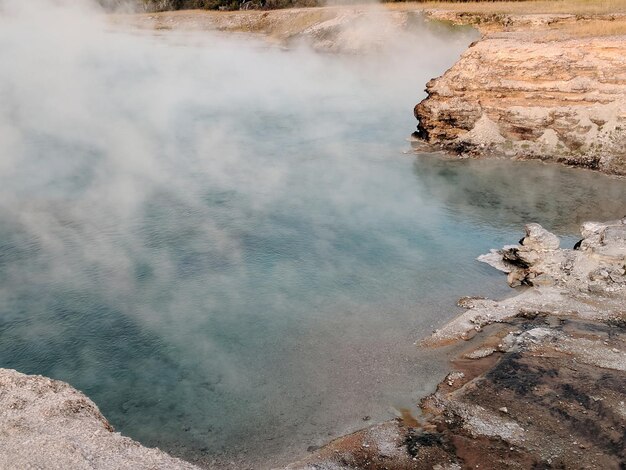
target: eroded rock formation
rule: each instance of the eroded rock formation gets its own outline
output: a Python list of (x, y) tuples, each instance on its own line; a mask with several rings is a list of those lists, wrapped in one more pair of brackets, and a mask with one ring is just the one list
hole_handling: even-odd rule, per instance
[[(626, 37), (622, 35), (581, 37), (567, 34), (556, 28), (546, 28), (546, 24), (571, 21), (570, 16), (528, 15), (522, 18), (497, 18), (501, 31), (487, 33), (464, 53), (458, 62), (441, 77), (427, 83), (428, 97), (415, 107), (415, 115), (419, 122), (417, 136), (430, 143), (467, 156), (500, 156), (541, 159), (590, 168), (621, 175), (626, 174)], [(476, 22), (469, 18), (455, 18), (456, 22)]]
[(582, 240), (574, 247), (569, 249), (559, 248), (558, 238), (537, 224), (526, 225), (526, 235), (518, 245), (510, 245), (477, 258), (508, 274), (508, 281), (511, 286), (527, 285), (532, 287), (516, 296), (500, 301), (477, 298), (463, 298), (459, 304), (468, 310), (424, 340), (425, 344), (441, 344), (461, 338), (465, 338), (489, 324), (508, 320), (522, 312), (540, 312), (557, 316), (575, 316), (587, 319), (606, 321), (625, 314), (626, 296), (626, 218), (606, 223), (586, 222), (581, 228)]

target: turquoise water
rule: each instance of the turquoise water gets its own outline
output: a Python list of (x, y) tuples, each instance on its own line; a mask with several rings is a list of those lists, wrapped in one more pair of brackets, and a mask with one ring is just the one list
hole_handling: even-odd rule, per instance
[(443, 354), (418, 351), (412, 343), (457, 314), (455, 300), (462, 295), (508, 295), (503, 277), (474, 259), (485, 251), (520, 239), (524, 222), (538, 221), (573, 245), (579, 221), (623, 216), (626, 183), (587, 172), (531, 163), (448, 161), (434, 155), (415, 154), (406, 138), (415, 126), (411, 108), (422, 96), (423, 83), (447, 68), (475, 35), (467, 30), (437, 31), (416, 24), (413, 35), (381, 52), (357, 57), (322, 55), (303, 49), (285, 52), (251, 40), (208, 35), (128, 35), (110, 30), (95, 19), (88, 24), (72, 19), (62, 34), (45, 30), (29, 41), (19, 40), (28, 18), (0, 30), (0, 62), (14, 65), (0, 70), (0, 181), (0, 366), (66, 380), (90, 396), (119, 432), (209, 465), (260, 466), (289, 459), (330, 438), (363, 425), (362, 416), (388, 420), (399, 406), (410, 406), (434, 385), (446, 368)]

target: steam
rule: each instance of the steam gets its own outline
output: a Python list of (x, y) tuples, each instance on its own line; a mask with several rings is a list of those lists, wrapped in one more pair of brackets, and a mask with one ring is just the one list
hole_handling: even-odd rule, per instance
[[(275, 425), (295, 388), (311, 393), (299, 401), (305, 412), (317, 416), (316, 394), (322, 394), (328, 378), (304, 360), (300, 341), (320, 351), (318, 314), (332, 323), (337, 310), (359, 312), (382, 300), (367, 291), (379, 283), (400, 284), (426, 255), (409, 246), (407, 215), (427, 205), (411, 174), (394, 184), (396, 199), (384, 197), (396, 175), (395, 163), (388, 163), (390, 138), (397, 143), (392, 155), (407, 146), (402, 139), (413, 129), (412, 105), (422, 97), (422, 83), (446, 70), (470, 38), (463, 34), (436, 35), (423, 29), (413, 34), (387, 34), (384, 47), (369, 55), (345, 57), (317, 54), (304, 44), (287, 53), (260, 41), (207, 33), (142, 33), (115, 28), (97, 4), (84, 0), (0, 0), (0, 273), (1, 357), (11, 359), (9, 366), (68, 380), (91, 394), (116, 425), (151, 444), (179, 437), (181, 422), (191, 423), (196, 441), (217, 447), (247, 431), (241, 420), (248, 419), (256, 426)], [(402, 269), (381, 280), (370, 274), (383, 262), (371, 254), (382, 249)], [(380, 25), (368, 18), (356, 36), (363, 38)], [(262, 338), (284, 338), (293, 330), (298, 334), (278, 347)], [(382, 326), (386, 319), (368, 314), (363, 324)], [(207, 430), (207, 418), (223, 426), (214, 434)], [(361, 337), (358, 326), (344, 338)], [(402, 228), (396, 233), (386, 232), (381, 226)], [(179, 410), (179, 420), (171, 420), (172, 409)]]
[[(134, 290), (129, 254), (145, 251), (143, 239), (121, 247), (110, 236), (111, 228), (128, 235), (147, 204), (164, 193), (195, 211), (204, 206), (203, 193), (209, 186), (214, 193), (243, 190), (251, 211), (272, 211), (288, 186), (293, 160), (288, 154), (281, 162), (274, 158), (277, 147), (264, 139), (263, 133), (290, 123), (272, 121), (272, 117), (285, 113), (299, 116), (297, 129), (289, 130), (288, 146), (301, 141), (314, 143), (315, 158), (332, 158), (341, 172), (355, 170), (344, 157), (350, 144), (342, 138), (376, 117), (367, 114), (374, 103), (382, 108), (392, 103), (408, 108), (419, 96), (419, 85), (453, 59), (431, 51), (447, 49), (446, 41), (434, 36), (423, 38), (412, 55), (422, 57), (416, 67), (406, 56), (405, 36), (400, 35), (399, 44), (387, 44), (386, 55), (367, 61), (322, 57), (302, 47), (288, 54), (255, 43), (211, 34), (156, 37), (114, 31), (96, 4), (86, 1), (31, 1), (3, 0), (0, 21), (0, 62), (7, 65), (0, 68), (0, 179), (0, 208), (40, 245), (47, 261), (42, 277), (69, 269), (63, 260), (81, 255), (114, 275), (103, 282), (130, 295)], [(215, 249), (235, 262), (241, 257), (236, 240), (209, 216), (201, 220), (206, 236), (215, 242)], [(381, 84), (379, 94), (368, 96), (372, 103), (360, 104), (364, 87)], [(348, 212), (355, 201), (335, 200), (339, 208)], [(335, 182), (349, 193), (349, 184), (338, 175)], [(333, 115), (345, 116), (343, 128)], [(407, 110), (407, 130), (414, 124)]]
[[(223, 449), (251, 454), (264, 461), (294, 445), (301, 449), (344, 431), (346, 422), (360, 427), (364, 409), (375, 419), (388, 418), (387, 406), (400, 405), (438, 381), (436, 357), (417, 356), (411, 342), (454, 313), (451, 300), (466, 294), (486, 295), (490, 273), (472, 263), (477, 254), (515, 239), (521, 223), (540, 216), (566, 224), (579, 205), (597, 208), (603, 190), (610, 201), (624, 201), (624, 187), (593, 177), (574, 192), (578, 174), (485, 163), (448, 162), (402, 155), (410, 146), (404, 141), (415, 125), (411, 107), (423, 96), (422, 85), (448, 68), (474, 36), (466, 31), (434, 29), (416, 17), (403, 20), (374, 7), (360, 16), (331, 20), (311, 43), (294, 44), (288, 53), (259, 39), (208, 32), (131, 30), (111, 21), (97, 3), (86, 0), (0, 0), (0, 354), (2, 365), (67, 380), (90, 395), (118, 429), (131, 436), (188, 455), (206, 447), (211, 457)], [(330, 36), (332, 48), (360, 53), (338, 56), (313, 52)]]

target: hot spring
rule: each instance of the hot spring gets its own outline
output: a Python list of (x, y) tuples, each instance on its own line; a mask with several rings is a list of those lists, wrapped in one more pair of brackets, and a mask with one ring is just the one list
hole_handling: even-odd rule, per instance
[(415, 125), (411, 107), (424, 97), (424, 84), (450, 66), (476, 35), (472, 30), (434, 28), (418, 22), (410, 34), (376, 52), (355, 56), (315, 53), (303, 46), (286, 52), (253, 38), (203, 34), (123, 32), (92, 12), (59, 6), (45, 11), (23, 6), (0, 15), (0, 366), (67, 381), (93, 399), (117, 430), (141, 442), (207, 465), (264, 466), (287, 462), (338, 435), (390, 417), (431, 390), (447, 371), (444, 351), (419, 351), (413, 343), (458, 314), (455, 300), (464, 295), (503, 296), (511, 293), (500, 274), (474, 260), (479, 255), (521, 237), (523, 224), (534, 220), (564, 237), (564, 245), (576, 243), (577, 224), (586, 219), (606, 219), (624, 216), (625, 181), (562, 167), (502, 161), (451, 161), (436, 155), (416, 154), (407, 140)]

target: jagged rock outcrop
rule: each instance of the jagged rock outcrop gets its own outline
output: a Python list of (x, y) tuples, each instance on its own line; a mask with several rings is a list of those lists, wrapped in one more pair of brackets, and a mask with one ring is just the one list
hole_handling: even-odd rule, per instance
[(537, 224), (529, 224), (526, 228), (527, 235), (516, 245), (509, 245), (500, 250), (494, 250), (478, 259), (508, 274), (508, 281), (511, 286), (527, 285), (532, 287), (516, 296), (499, 301), (479, 298), (464, 298), (458, 304), (468, 310), (423, 341), (424, 345), (443, 344), (460, 338), (467, 339), (487, 325), (513, 318), (523, 312), (541, 312), (557, 316), (575, 316), (586, 319), (607, 320), (623, 314), (626, 303), (626, 218), (605, 223), (587, 222), (581, 226), (582, 239), (575, 248), (568, 249), (558, 248), (556, 237)]
[(118, 469), (147, 470), (166, 469), (189, 470), (198, 469), (194, 465), (172, 457), (157, 449), (146, 448), (131, 439), (116, 433), (94, 403), (87, 397), (66, 383), (40, 376), (26, 375), (10, 369), (0, 369), (0, 433), (2, 445), (0, 445), (0, 469)]
[(509, 284), (513, 287), (523, 284), (538, 286), (551, 285), (578, 291), (601, 291), (626, 296), (626, 218), (617, 221), (606, 223), (587, 222), (580, 228), (583, 239), (571, 250), (559, 250), (559, 238), (537, 224), (527, 224), (526, 235), (518, 245), (504, 247), (502, 250), (494, 250), (490, 255), (484, 255), (478, 258), (507, 273)]
[[(498, 18), (500, 28), (513, 30), (489, 32), (467, 50), (456, 64), (441, 77), (427, 83), (428, 97), (415, 107), (415, 115), (419, 122), (415, 136), (451, 151), (470, 156), (500, 156), (549, 160), (622, 175), (626, 174), (626, 35), (578, 37), (560, 32), (557, 28), (547, 29), (545, 24), (574, 21), (568, 14), (555, 17), (540, 14), (538, 19), (526, 14), (522, 19)], [(539, 32), (525, 30), (525, 28), (541, 27)], [(473, 22), (474, 16), (456, 20)]]

